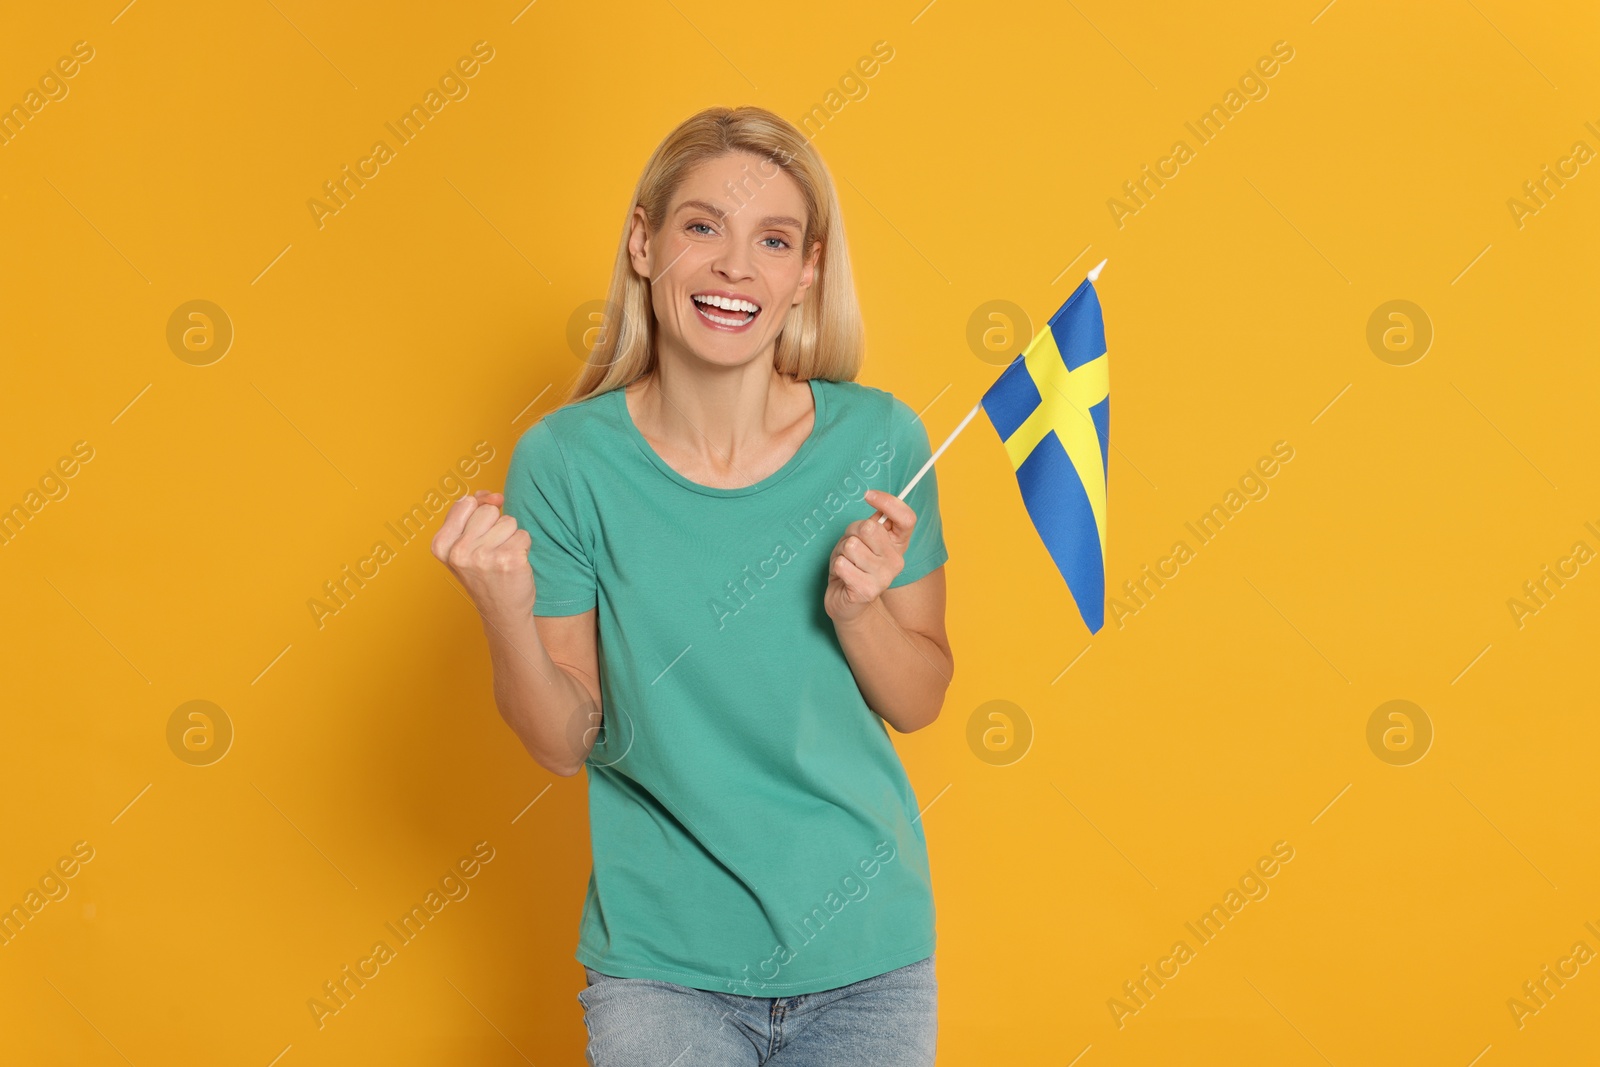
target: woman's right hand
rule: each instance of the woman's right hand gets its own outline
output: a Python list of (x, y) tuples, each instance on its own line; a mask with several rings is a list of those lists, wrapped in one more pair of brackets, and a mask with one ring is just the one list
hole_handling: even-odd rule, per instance
[(465, 588), (482, 616), (488, 619), (520, 620), (531, 615), (535, 597), (535, 580), (529, 560), (532, 539), (526, 531), (519, 528), (515, 517), (501, 512), (504, 493), (481, 490), (460, 499), (452, 507), (430, 545), (434, 556), (446, 564)]

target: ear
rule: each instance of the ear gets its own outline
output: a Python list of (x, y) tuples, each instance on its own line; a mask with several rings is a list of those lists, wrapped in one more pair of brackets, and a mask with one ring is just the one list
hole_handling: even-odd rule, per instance
[(802, 303), (808, 290), (815, 280), (815, 271), (820, 258), (822, 247), (822, 241), (815, 241), (803, 268), (801, 280), (796, 291), (792, 306), (797, 306)]
[(628, 244), (630, 263), (636, 274), (648, 280), (650, 276), (649, 268), (650, 248), (650, 240), (648, 230), (648, 221), (642, 206), (636, 206), (631, 217)]

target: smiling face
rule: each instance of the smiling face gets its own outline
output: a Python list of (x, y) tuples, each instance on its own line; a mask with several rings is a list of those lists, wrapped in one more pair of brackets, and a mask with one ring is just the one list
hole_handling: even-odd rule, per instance
[(675, 192), (661, 230), (651, 234), (642, 208), (636, 208), (629, 246), (634, 270), (651, 280), (652, 303), (658, 326), (658, 344), (677, 355), (723, 366), (738, 366), (758, 357), (769, 362), (791, 307), (801, 304), (813, 280), (821, 244), (814, 242), (808, 257), (801, 253), (807, 218), (801, 189), (787, 173), (751, 153), (732, 152), (699, 165), (687, 174)]

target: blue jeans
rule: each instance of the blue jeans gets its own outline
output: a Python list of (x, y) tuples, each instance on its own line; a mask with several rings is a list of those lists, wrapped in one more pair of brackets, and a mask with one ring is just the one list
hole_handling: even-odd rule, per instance
[(932, 1067), (934, 1062), (937, 988), (933, 955), (924, 960), (830, 990), (788, 997), (764, 998), (696, 989), (658, 980), (611, 977), (584, 966), (589, 985), (578, 994), (589, 1036), (585, 1060), (593, 1067), (831, 1067), (843, 1064), (882, 1067)]

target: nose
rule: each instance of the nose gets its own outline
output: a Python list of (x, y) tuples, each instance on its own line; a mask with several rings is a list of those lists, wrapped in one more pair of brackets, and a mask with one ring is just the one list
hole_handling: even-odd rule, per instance
[(728, 243), (716, 256), (711, 266), (715, 272), (731, 281), (753, 278), (752, 263), (752, 251), (743, 243), (735, 240)]

